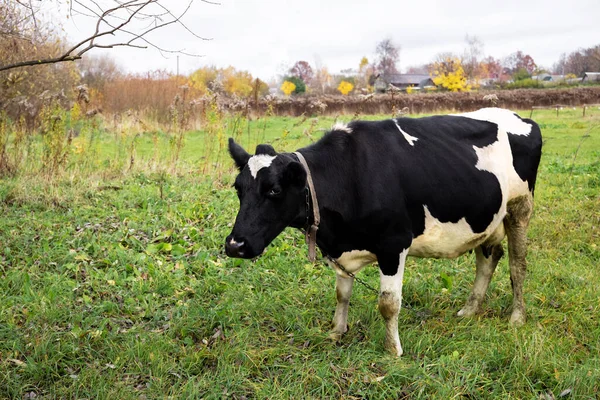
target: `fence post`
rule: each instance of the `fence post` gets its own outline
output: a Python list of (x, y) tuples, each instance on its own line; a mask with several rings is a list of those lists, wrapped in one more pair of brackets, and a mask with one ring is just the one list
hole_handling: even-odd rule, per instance
[(532, 105), (529, 119), (531, 119), (533, 114), (534, 108)]
[(583, 105), (583, 117), (585, 117), (586, 109), (586, 105)]
[(558, 118), (559, 114), (559, 107), (557, 104), (556, 109), (556, 115)]

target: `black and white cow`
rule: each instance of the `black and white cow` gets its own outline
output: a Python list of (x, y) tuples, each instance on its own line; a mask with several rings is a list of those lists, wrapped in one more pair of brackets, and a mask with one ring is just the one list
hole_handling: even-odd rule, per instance
[[(343, 265), (348, 272), (355, 273), (366, 265), (377, 261), (380, 269), (379, 309), (386, 323), (385, 347), (396, 356), (402, 354), (397, 325), (401, 301), (405, 260), (408, 255), (419, 257), (453, 258), (475, 248), (476, 256), (476, 275), (472, 292), (459, 316), (471, 316), (479, 311), (493, 273), (503, 253), (501, 242), (507, 235), (513, 299), (511, 324), (518, 325), (525, 323), (523, 284), (526, 271), (526, 232), (532, 211), (534, 189), (542, 144), (540, 129), (536, 123), (503, 109), (487, 108), (457, 115), (391, 119), (382, 121), (354, 121), (346, 125), (337, 125), (318, 142), (299, 150), (306, 160), (313, 179), (321, 217), (321, 222), (316, 239), (321, 251)], [(278, 153), (269, 145), (259, 145), (252, 156), (230, 138), (229, 151), (240, 172), (234, 183), (241, 205), (232, 231), (226, 240), (226, 252), (230, 257), (252, 258), (260, 255), (268, 244), (288, 226), (305, 229), (313, 214), (306, 204), (307, 173), (294, 153)], [(338, 339), (347, 331), (348, 306), (354, 279), (330, 262), (337, 273), (336, 287), (337, 301), (332, 336)]]

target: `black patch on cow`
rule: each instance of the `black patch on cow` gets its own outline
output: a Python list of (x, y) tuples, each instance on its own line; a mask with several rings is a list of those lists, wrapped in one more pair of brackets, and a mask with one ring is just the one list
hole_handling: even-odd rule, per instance
[(532, 193), (534, 192), (538, 166), (540, 161), (541, 156), (542, 140), (540, 128), (532, 119), (521, 119), (526, 123), (532, 126), (531, 132), (527, 135), (516, 135), (509, 133), (508, 137), (513, 157), (513, 165), (517, 173), (522, 180), (527, 181), (529, 189)]
[[(403, 145), (402, 159), (403, 171), (399, 171), (413, 224), (413, 235), (416, 237), (423, 233), (425, 216), (423, 206), (426, 205), (432, 216), (442, 222), (451, 222), (455, 223), (464, 217), (475, 233), (484, 232), (501, 206), (502, 198), (500, 184), (494, 174), (475, 168), (478, 159), (473, 146), (481, 148), (492, 144), (497, 141), (498, 134), (497, 125), (487, 122), (452, 116), (437, 116), (428, 118), (416, 119), (402, 118), (397, 120), (399, 126), (408, 134), (419, 139), (409, 148)], [(401, 139), (406, 141), (394, 125)]]
[(267, 144), (260, 144), (256, 146), (255, 155), (259, 155), (264, 154), (262, 155), (276, 156), (277, 154), (275, 150), (271, 145)]
[(492, 253), (493, 245), (480, 245), (482, 253), (485, 258), (489, 258)]

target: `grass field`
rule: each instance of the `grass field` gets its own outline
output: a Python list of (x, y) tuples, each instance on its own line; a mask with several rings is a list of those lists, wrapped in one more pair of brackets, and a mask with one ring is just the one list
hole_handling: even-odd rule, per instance
[[(502, 260), (491, 283), (482, 316), (464, 320), (455, 316), (468, 296), (474, 276), (474, 255), (468, 254), (453, 260), (409, 259), (405, 276), (404, 299), (399, 323), (404, 355), (397, 360), (383, 351), (384, 325), (377, 309), (377, 296), (356, 284), (349, 312), (350, 330), (337, 346), (327, 338), (335, 306), (334, 273), (321, 264), (309, 264), (302, 234), (287, 229), (257, 261), (227, 259), (222, 249), (239, 204), (231, 185), (235, 173), (222, 143), (231, 134), (252, 151), (256, 142), (271, 142), (279, 150), (293, 150), (319, 137), (332, 118), (269, 118), (252, 121), (230, 119), (213, 124), (213, 131), (187, 132), (178, 157), (174, 157), (176, 136), (158, 132), (137, 135), (98, 130), (76, 138), (65, 171), (50, 178), (35, 172), (33, 161), (21, 176), (0, 180), (0, 398), (110, 398), (114, 399), (167, 398), (245, 399), (254, 398), (431, 398), (596, 399), (600, 393), (600, 110), (590, 110), (584, 119), (579, 109), (534, 113), (545, 139), (530, 235), (528, 276), (524, 287), (529, 321), (520, 329), (509, 328), (511, 293), (506, 257)], [(377, 287), (378, 269), (369, 266), (360, 275)]]

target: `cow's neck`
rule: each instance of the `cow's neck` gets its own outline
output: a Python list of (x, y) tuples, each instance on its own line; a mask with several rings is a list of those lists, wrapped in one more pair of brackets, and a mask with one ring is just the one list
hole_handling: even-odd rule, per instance
[[(340, 235), (339, 229), (347, 221), (351, 211), (354, 207), (354, 198), (348, 194), (354, 193), (352, 188), (353, 180), (351, 167), (341, 151), (337, 152), (330, 148), (322, 148), (316, 144), (301, 151), (307, 161), (312, 177), (319, 205), (321, 220), (317, 236), (317, 243), (322, 250), (329, 255), (338, 256), (340, 252), (336, 239)], [(295, 222), (302, 223), (301, 228), (306, 228), (306, 213), (304, 213), (300, 222), (301, 217)], [(312, 222), (313, 217), (312, 203), (308, 220)]]

